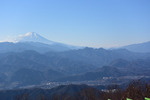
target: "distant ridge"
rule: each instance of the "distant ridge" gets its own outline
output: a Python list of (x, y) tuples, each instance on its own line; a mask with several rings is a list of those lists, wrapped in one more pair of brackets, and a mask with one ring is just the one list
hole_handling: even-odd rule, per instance
[(128, 45), (121, 48), (124, 48), (131, 51), (135, 52), (139, 52), (144, 53), (150, 52), (150, 41), (146, 42), (137, 44)]
[(0, 53), (13, 52), (20, 52), (28, 50), (33, 50), (38, 52), (43, 53), (51, 51), (58, 52), (66, 51), (75, 49), (79, 49), (83, 47), (74, 46), (66, 44), (55, 42), (47, 39), (38, 34), (39, 33), (33, 32), (29, 32), (25, 34), (19, 36), (11, 42), (0, 42)]

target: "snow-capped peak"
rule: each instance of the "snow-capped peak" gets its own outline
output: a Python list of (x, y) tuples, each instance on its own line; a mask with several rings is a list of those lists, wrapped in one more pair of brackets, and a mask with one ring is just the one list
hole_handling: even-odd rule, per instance
[(29, 32), (24, 35), (24, 36), (37, 37), (38, 34), (34, 32)]
[(38, 42), (47, 44), (51, 44), (55, 43), (41, 36), (37, 33), (33, 32), (29, 32), (23, 35), (21, 35), (15, 40), (18, 42)]

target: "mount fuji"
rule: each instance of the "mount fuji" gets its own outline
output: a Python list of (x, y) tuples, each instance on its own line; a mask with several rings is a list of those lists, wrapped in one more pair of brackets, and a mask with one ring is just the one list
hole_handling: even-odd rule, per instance
[(37, 33), (33, 32), (29, 32), (23, 35), (21, 35), (17, 38), (16, 39), (15, 41), (18, 42), (36, 42), (48, 44), (52, 44), (57, 43), (52, 41), (51, 41), (41, 36)]
[(82, 47), (73, 46), (61, 43), (50, 41), (52, 40), (49, 40), (34, 32), (29, 32), (23, 35), (18, 36), (13, 42), (1, 42), (0, 45), (0, 53), (11, 52), (20, 52), (28, 50), (33, 50), (38, 52), (43, 53), (51, 51), (56, 52), (69, 51), (67, 50), (78, 49)]

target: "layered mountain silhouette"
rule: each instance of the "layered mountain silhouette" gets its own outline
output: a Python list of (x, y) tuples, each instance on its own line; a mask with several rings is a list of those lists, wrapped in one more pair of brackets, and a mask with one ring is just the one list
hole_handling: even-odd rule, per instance
[(123, 48), (127, 49), (134, 52), (142, 52), (143, 53), (150, 52), (150, 41), (146, 42), (137, 44), (133, 44), (122, 47)]
[(149, 59), (150, 57), (149, 53), (136, 53), (128, 51), (123, 49), (113, 50), (107, 50), (100, 48), (101, 49), (85, 48), (83, 49), (77, 50), (73, 50), (61, 52), (50, 52), (42, 54), (35, 51), (12, 52), (6, 53), (1, 53), (0, 60), (0, 75), (1, 75), (0, 79), (0, 83), (3, 88), (16, 88), (24, 86), (33, 85), (38, 85), (51, 81), (55, 82), (55, 81), (59, 82), (66, 81), (79, 81), (96, 80), (100, 80), (104, 78), (102, 77), (114, 77), (127, 76), (148, 75), (150, 63)]
[(150, 76), (150, 68), (149, 70), (150, 66), (150, 60), (146, 59), (144, 60), (140, 59), (132, 61), (122, 60), (124, 59), (120, 59), (116, 60), (111, 63), (107, 66), (104, 66), (100, 68), (95, 70), (96, 71), (91, 71), (84, 74), (78, 75), (69, 76), (64, 78), (57, 79), (56, 81), (64, 81), (62, 82), (69, 81), (81, 81), (98, 80), (102, 80), (104, 78), (110, 79), (110, 81), (115, 79), (116, 82), (118, 81), (116, 79), (122, 77), (121, 80), (125, 80), (124, 79), (123, 77), (128, 76), (126, 77), (131, 77), (131, 80), (134, 76), (138, 76), (139, 77), (143, 75), (148, 76)]
[[(84, 48), (85, 47), (74, 46), (65, 44), (52, 41), (45, 38), (38, 34), (39, 33), (33, 32), (29, 32), (23, 35), (18, 36), (17, 38), (13, 40), (15, 42), (0, 42), (0, 53), (11, 52), (21, 52), (27, 50), (33, 50), (38, 52), (43, 53), (50, 51), (60, 52), (64, 51), (73, 50)], [(121, 47), (122, 48), (126, 49), (133, 52), (138, 52), (145, 53), (150, 52), (150, 42), (144, 42), (146, 43), (133, 44)]]
[(23, 35), (21, 35), (15, 39), (14, 38), (14, 42), (1, 42), (0, 45), (0, 53), (11, 52), (21, 52), (27, 50), (33, 50), (38, 52), (43, 53), (50, 51), (54, 51), (57, 52), (70, 50), (74, 49), (78, 49), (82, 47), (73, 46), (61, 43), (51, 41), (45, 38), (34, 32), (29, 32)]
[[(146, 76), (150, 76), (149, 72), (150, 70), (150, 53), (148, 52), (145, 53), (141, 52), (135, 52), (123, 48), (119, 49), (108, 50), (101, 48), (91, 48), (87, 47), (83, 48), (64, 44), (51, 41), (43, 37), (38, 34), (33, 32), (30, 32), (22, 35), (13, 42), (4, 42), (0, 43), (0, 88), (5, 89), (9, 89), (29, 86), (32, 85), (38, 85), (45, 84), (51, 82), (70, 82), (79, 81), (77, 82), (84, 81), (95, 81), (100, 80), (106, 83), (111, 83), (112, 80), (118, 80), (123, 82), (127, 80), (135, 77)], [(120, 77), (127, 77), (122, 79), (124, 80), (120, 80)], [(150, 46), (146, 45), (146, 49)]]

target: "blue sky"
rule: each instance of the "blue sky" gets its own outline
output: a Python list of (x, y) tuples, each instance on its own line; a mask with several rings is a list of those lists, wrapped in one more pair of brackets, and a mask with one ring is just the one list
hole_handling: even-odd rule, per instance
[(150, 0), (0, 0), (0, 41), (6, 40), (11, 38), (9, 37), (14, 37), (20, 34), (24, 34), (28, 32), (36, 32), (45, 37), (53, 41), (65, 43), (69, 44), (82, 46), (99, 47), (109, 47), (120, 46), (134, 43), (138, 43), (148, 41), (150, 41)]

